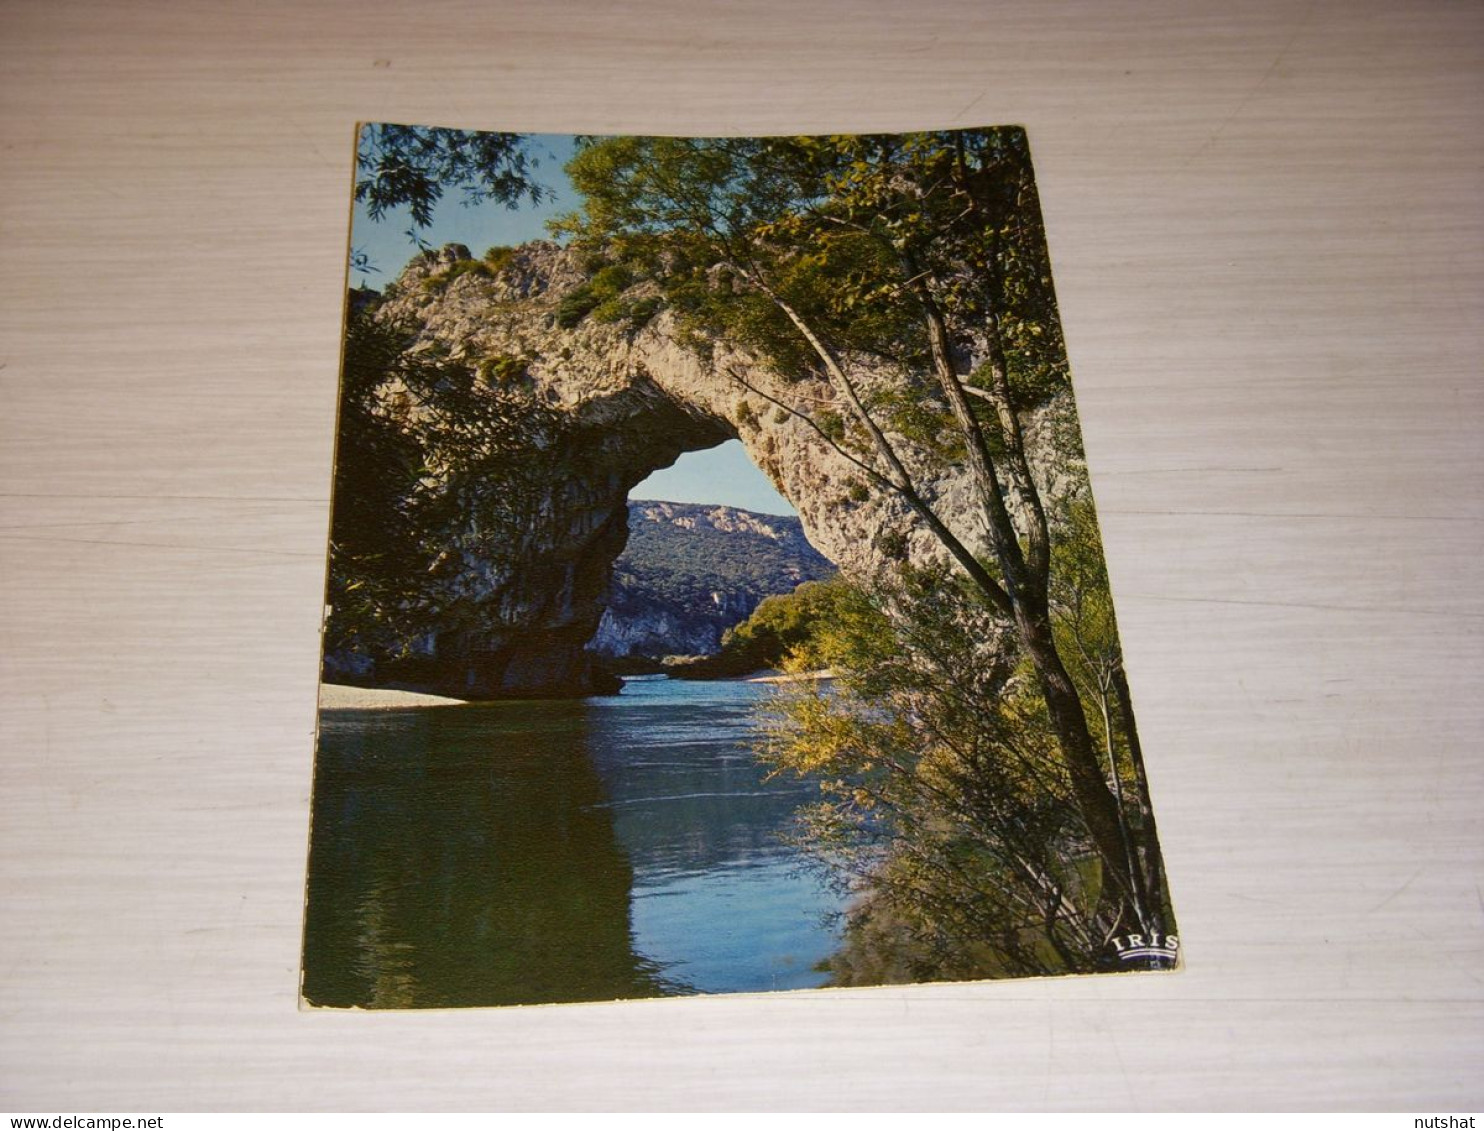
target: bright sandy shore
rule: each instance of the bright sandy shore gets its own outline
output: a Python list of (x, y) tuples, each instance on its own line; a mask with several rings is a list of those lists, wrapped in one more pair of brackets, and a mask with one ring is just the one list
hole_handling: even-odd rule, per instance
[[(321, 683), (319, 707), (326, 710), (363, 710), (461, 704), (467, 701), (449, 697), (399, 690), (366, 688), (330, 683)], [(833, 673), (828, 670), (791, 674), (782, 673), (774, 668), (736, 678), (743, 682), (780, 684), (833, 678)]]
[(776, 684), (833, 679), (835, 674), (829, 669), (823, 669), (815, 671), (789, 674), (781, 672), (775, 669), (769, 669), (739, 678), (745, 682), (750, 682)]
[(321, 683), (319, 704), (321, 709), (391, 709), (405, 707), (461, 704), (463, 700), (435, 695), (398, 690), (365, 688), (329, 683)]

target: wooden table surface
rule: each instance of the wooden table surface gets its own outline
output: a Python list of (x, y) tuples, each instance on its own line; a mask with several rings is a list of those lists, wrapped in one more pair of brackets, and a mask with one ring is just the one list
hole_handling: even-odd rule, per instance
[[(0, 439), (3, 740), (0, 757), (0, 1106), (21, 1110), (696, 1108), (1478, 1108), (1484, 1091), (1484, 776), (1481, 772), (1481, 418), (1483, 6), (1467, 3), (1047, 3), (633, 0), (623, 3), (46, 3), (0, 3)], [(352, 131), (358, 118), (553, 132), (821, 132), (1023, 123), (1030, 130), (1096, 493), (1188, 966), (1177, 975), (864, 990), (596, 1006), (384, 1015), (297, 1012), (296, 983)]]

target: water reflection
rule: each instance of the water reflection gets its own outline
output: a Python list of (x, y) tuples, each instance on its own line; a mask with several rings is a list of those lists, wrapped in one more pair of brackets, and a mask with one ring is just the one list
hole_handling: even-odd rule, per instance
[(824, 979), (812, 966), (833, 949), (833, 935), (821, 922), (835, 904), (778, 838), (808, 788), (763, 780), (746, 747), (754, 688), (741, 684), (632, 684), (620, 698), (579, 703), (526, 703), (381, 712), (336, 711), (323, 716), (316, 775), (305, 955), (304, 995), (314, 1004), (384, 1008), (578, 1001), (817, 985)]

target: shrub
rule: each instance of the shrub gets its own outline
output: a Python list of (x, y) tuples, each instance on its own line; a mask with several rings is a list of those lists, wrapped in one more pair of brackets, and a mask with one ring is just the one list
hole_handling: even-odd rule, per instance
[(487, 385), (509, 386), (527, 379), (531, 359), (506, 355), (498, 355), (484, 359), (478, 364), (477, 371), (478, 375)]
[(497, 274), (509, 266), (512, 262), (516, 253), (516, 248), (505, 246), (495, 246), (488, 249), (482, 257), (482, 261), (491, 273)]
[(494, 272), (488, 264), (481, 260), (459, 260), (444, 271), (428, 277), (422, 284), (422, 289), (429, 293), (441, 293), (455, 280), (465, 275), (472, 275), (482, 278), (493, 278)]
[(573, 329), (601, 302), (601, 297), (594, 294), (591, 284), (582, 284), (566, 294), (558, 305), (555, 316), (556, 326), (565, 329)]

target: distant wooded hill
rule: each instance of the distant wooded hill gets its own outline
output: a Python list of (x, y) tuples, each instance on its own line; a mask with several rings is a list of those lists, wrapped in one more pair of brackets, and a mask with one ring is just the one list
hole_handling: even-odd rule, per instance
[(791, 592), (801, 583), (833, 576), (835, 567), (806, 541), (799, 518), (761, 514), (727, 506), (635, 500), (629, 503), (629, 542), (614, 567), (614, 596), (588, 649), (609, 657), (659, 657), (669, 655), (709, 655), (718, 651), (724, 631), (747, 618), (765, 596)]

